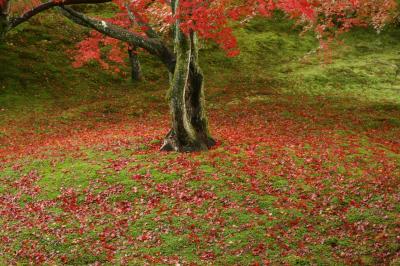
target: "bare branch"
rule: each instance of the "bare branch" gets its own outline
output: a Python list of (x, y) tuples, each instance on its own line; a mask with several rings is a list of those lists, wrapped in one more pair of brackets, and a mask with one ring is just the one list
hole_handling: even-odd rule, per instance
[(138, 13), (130, 9), (129, 5), (127, 3), (125, 6), (127, 10), (128, 14), (129, 17), (132, 22), (133, 23), (137, 23), (142, 29), (149, 38), (159, 38), (159, 36), (155, 30), (147, 23), (145, 21)]
[(132, 24), (133, 27), (136, 23), (136, 19), (134, 15), (131, 10), (130, 11), (129, 5), (128, 3), (124, 3), (126, 4), (124, 5), (127, 10), (128, 15), (130, 20)]
[(56, 1), (52, 0), (52, 1), (47, 2), (40, 5), (28, 11), (19, 17), (11, 19), (9, 27), (11, 29), (16, 27), (22, 23), (28, 20), (34, 16), (44, 11), (57, 6), (61, 6), (79, 4), (95, 4), (111, 2), (111, 0), (72, 0)]

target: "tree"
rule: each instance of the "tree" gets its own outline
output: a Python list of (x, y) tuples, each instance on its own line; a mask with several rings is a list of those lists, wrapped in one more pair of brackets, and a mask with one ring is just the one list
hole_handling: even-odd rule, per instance
[[(40, 4), (16, 18), (9, 19), (9, 0), (0, 0), (4, 25), (1, 29), (9, 30), (39, 13), (53, 7), (59, 7), (65, 16), (76, 23), (95, 30), (88, 39), (80, 44), (81, 55), (76, 62), (77, 67), (91, 59), (98, 60), (102, 65), (107, 66), (101, 56), (99, 46), (103, 44), (111, 45), (109, 59), (117, 64), (123, 62), (122, 57), (128, 48), (143, 49), (159, 58), (166, 67), (170, 75), (169, 99), (172, 118), (171, 129), (165, 139), (161, 150), (172, 151), (198, 151), (210, 149), (215, 143), (209, 131), (205, 110), (204, 87), (204, 76), (198, 63), (199, 51), (199, 38), (216, 42), (226, 51), (228, 56), (233, 56), (238, 53), (230, 22), (257, 15), (268, 16), (276, 9), (282, 10), (291, 18), (305, 25), (316, 32), (322, 44), (331, 39), (337, 34), (356, 26), (371, 24), (382, 26), (395, 6), (394, 0), (333, 0), (323, 1), (313, 0), (196, 0), (135, 0), (128, 2), (121, 0), (113, 0), (120, 10), (112, 19), (92, 18), (69, 7), (71, 5), (83, 3), (99, 3), (110, 2), (106, 0), (56, 0)], [(132, 63), (135, 59), (135, 53), (131, 53)], [(162, 31), (171, 28), (169, 32)]]
[[(238, 52), (232, 30), (229, 26), (229, 21), (236, 20), (256, 14), (270, 15), (273, 10), (277, 8), (283, 9), (292, 16), (312, 19), (313, 15), (312, 6), (306, 1), (238, 1), (228, 0), (210, 1), (188, 0), (158, 1), (141, 0), (128, 3), (130, 4), (116, 2), (122, 11), (112, 19), (97, 19), (89, 17), (68, 7), (61, 7), (63, 14), (76, 23), (93, 29), (106, 36), (141, 48), (156, 56), (164, 63), (170, 74), (170, 82), (169, 99), (172, 118), (171, 129), (165, 139), (161, 150), (168, 151), (196, 151), (207, 150), (213, 146), (215, 142), (210, 133), (205, 110), (204, 87), (204, 76), (198, 62), (199, 52), (199, 38), (216, 41), (230, 56), (235, 56)], [(101, 35), (92, 32), (91, 37), (80, 44), (82, 52), (77, 62), (78, 66), (91, 58), (86, 55), (90, 54), (92, 59), (98, 60), (101, 64), (105, 64), (100, 55), (100, 50), (98, 46), (101, 42), (110, 43), (106, 40), (100, 41)], [(163, 35), (152, 27), (155, 14), (163, 14), (157, 18), (163, 22), (157, 25), (159, 29), (172, 28), (171, 33)], [(140, 28), (132, 28), (129, 22), (134, 17)], [(169, 43), (173, 44), (174, 50), (170, 49)], [(172, 38), (165, 40), (165, 35)], [(119, 58), (113, 58), (117, 62)]]

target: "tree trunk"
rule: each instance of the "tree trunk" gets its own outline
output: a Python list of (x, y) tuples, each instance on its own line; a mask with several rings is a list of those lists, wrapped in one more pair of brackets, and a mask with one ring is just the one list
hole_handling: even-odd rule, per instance
[(8, 31), (9, 27), (9, 18), (8, 18), (10, 6), (10, 2), (7, 0), (2, 3), (4, 4), (0, 4), (0, 42), (2, 42), (4, 40), (6, 32)]
[(137, 55), (137, 51), (136, 47), (129, 46), (128, 50), (129, 58), (131, 69), (131, 77), (132, 81), (141, 81), (142, 79), (142, 74), (140, 62)]
[[(203, 75), (198, 64), (198, 48), (197, 39), (195, 33), (191, 33), (189, 36), (185, 36), (180, 29), (178, 20), (175, 26), (175, 40), (174, 44), (176, 56), (176, 65), (171, 82), (171, 86), (169, 96), (172, 119), (172, 128), (166, 137), (161, 148), (162, 151), (174, 151), (185, 152), (202, 151), (207, 150), (215, 144), (209, 133), (207, 120), (204, 107)], [(175, 0), (175, 5), (177, 5), (178, 0)]]
[(215, 140), (211, 136), (208, 127), (208, 121), (205, 110), (204, 80), (204, 76), (198, 62), (198, 40), (196, 34), (192, 31), (189, 36), (191, 45), (191, 57), (189, 77), (188, 87), (187, 85), (185, 99), (187, 112), (190, 119), (192, 125), (201, 141), (201, 142), (206, 143), (207, 147), (210, 148), (216, 144)]

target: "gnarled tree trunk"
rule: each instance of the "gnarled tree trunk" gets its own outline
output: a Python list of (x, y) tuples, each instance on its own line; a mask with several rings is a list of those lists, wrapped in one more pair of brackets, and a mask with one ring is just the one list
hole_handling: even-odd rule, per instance
[[(207, 120), (204, 107), (204, 102), (203, 75), (198, 63), (198, 44), (195, 32), (193, 32), (186, 36), (180, 31), (179, 21), (177, 21), (175, 27), (175, 40), (174, 44), (176, 56), (176, 63), (175, 68), (171, 82), (170, 94), (169, 94), (172, 119), (172, 128), (166, 137), (160, 150), (167, 151), (178, 151), (183, 152), (202, 151), (207, 150), (215, 144), (209, 133)], [(179, 1), (175, 0), (175, 9)]]
[(202, 143), (206, 143), (207, 147), (210, 148), (216, 144), (214, 140), (211, 136), (208, 127), (208, 122), (205, 110), (204, 80), (204, 76), (198, 62), (198, 40), (196, 34), (192, 31), (189, 36), (191, 45), (191, 59), (189, 69), (189, 79), (188, 85), (186, 89), (185, 100), (186, 108), (190, 121)]

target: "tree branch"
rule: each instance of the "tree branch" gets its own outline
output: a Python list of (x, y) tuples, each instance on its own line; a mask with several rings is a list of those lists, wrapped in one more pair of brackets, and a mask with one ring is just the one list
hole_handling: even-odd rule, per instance
[(61, 6), (61, 10), (64, 15), (72, 21), (83, 26), (88, 27), (97, 31), (105, 35), (133, 45), (137, 47), (140, 47), (152, 54), (158, 56), (161, 60), (167, 67), (169, 71), (173, 71), (175, 67), (175, 56), (159, 39), (151, 38), (146, 38), (121, 27), (105, 21), (92, 18), (89, 17), (68, 7)]
[(129, 5), (128, 3), (124, 3), (126, 4), (124, 5), (127, 11), (130, 22), (131, 21), (133, 27), (136, 23), (136, 19), (134, 15), (131, 10), (130, 11)]
[(34, 16), (44, 11), (57, 6), (69, 5), (80, 4), (94, 4), (111, 2), (111, 0), (73, 0), (55, 1), (54, 0), (41, 4), (34, 8), (29, 11), (28, 11), (19, 17), (11, 19), (9, 27), (11, 29), (16, 27), (22, 23), (28, 20)]
[(156, 31), (154, 31), (152, 27), (147, 23), (145, 21), (137, 12), (131, 10), (128, 4), (125, 5), (125, 6), (127, 10), (129, 18), (133, 23), (137, 23), (139, 27), (143, 28), (142, 29), (149, 38), (159, 38), (159, 36)]

